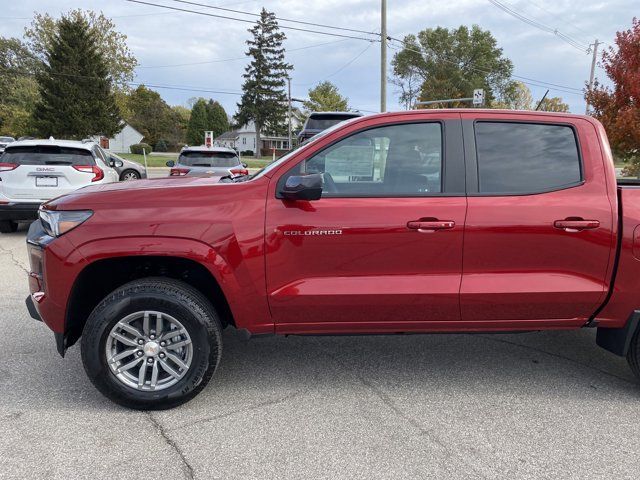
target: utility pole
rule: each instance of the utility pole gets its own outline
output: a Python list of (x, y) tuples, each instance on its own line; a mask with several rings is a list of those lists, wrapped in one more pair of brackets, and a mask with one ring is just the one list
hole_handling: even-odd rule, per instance
[(288, 86), (288, 148), (292, 150), (292, 114), (291, 83), (291, 78), (289, 77), (287, 78)]
[[(597, 56), (598, 47), (600, 43), (596, 38), (593, 47), (593, 56), (591, 66), (589, 84), (589, 90), (593, 89), (595, 71)], [(589, 114), (589, 105), (587, 101), (585, 114)]]
[(387, 26), (386, 22), (387, 12), (387, 4), (386, 0), (381, 0), (381, 69), (380, 102), (380, 112), (386, 112), (386, 86), (387, 80), (386, 76), (387, 64)]

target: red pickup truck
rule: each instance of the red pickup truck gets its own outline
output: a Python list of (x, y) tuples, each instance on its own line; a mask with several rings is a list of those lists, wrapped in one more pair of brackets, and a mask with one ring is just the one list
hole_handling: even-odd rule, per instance
[(603, 127), (592, 118), (577, 115), (473, 109), (413, 111), (366, 116), (338, 125), (258, 172), (242, 179), (171, 178), (89, 187), (46, 203), (30, 228), (27, 241), (31, 267), (28, 311), (53, 330), (60, 354), (80, 339), (84, 367), (95, 386), (113, 401), (137, 409), (171, 408), (192, 398), (207, 385), (221, 358), (221, 330), (229, 325), (248, 335), (281, 334), (387, 334), (429, 332), (502, 332), (597, 327), (597, 343), (616, 354), (626, 356), (635, 374), (639, 375), (640, 261), (640, 185), (617, 183), (610, 149)]

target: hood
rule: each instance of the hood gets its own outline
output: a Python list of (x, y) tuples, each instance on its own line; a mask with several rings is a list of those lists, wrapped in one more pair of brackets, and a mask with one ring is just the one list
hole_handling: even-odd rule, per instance
[(131, 181), (89, 186), (81, 188), (69, 194), (58, 197), (44, 204), (47, 209), (59, 209), (67, 208), (72, 209), (87, 208), (93, 205), (121, 203), (130, 203), (134, 205), (138, 202), (143, 201), (155, 192), (162, 192), (162, 196), (174, 198), (180, 194), (176, 190), (194, 187), (210, 187), (216, 185), (232, 185), (228, 183), (220, 183), (221, 176), (198, 177), (178, 176)]

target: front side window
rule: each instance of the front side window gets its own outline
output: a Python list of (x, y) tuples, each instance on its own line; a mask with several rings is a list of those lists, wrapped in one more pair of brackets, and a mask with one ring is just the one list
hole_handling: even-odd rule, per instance
[(324, 179), (323, 196), (345, 197), (352, 196), (418, 196), (440, 193), (442, 189), (442, 159), (443, 155), (442, 134), (442, 124), (435, 122), (427, 123), (399, 124), (375, 128), (357, 133), (341, 140), (297, 165), (284, 176), (285, 181), (288, 176), (304, 174), (321, 173)]
[(582, 179), (580, 159), (574, 130), (570, 126), (560, 125), (503, 122), (476, 122), (475, 129), (479, 184), (479, 193), (496, 194), (524, 194), (557, 190), (578, 184)]

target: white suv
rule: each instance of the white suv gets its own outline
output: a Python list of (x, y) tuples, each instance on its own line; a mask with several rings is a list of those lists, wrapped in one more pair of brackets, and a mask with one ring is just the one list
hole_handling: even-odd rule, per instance
[(40, 204), (58, 196), (69, 193), (83, 186), (117, 182), (119, 178), (114, 166), (109, 164), (108, 157), (100, 147), (94, 143), (48, 139), (50, 140), (26, 140), (9, 143), (0, 157), (0, 233), (14, 232), (17, 228), (17, 222), (35, 220)]

